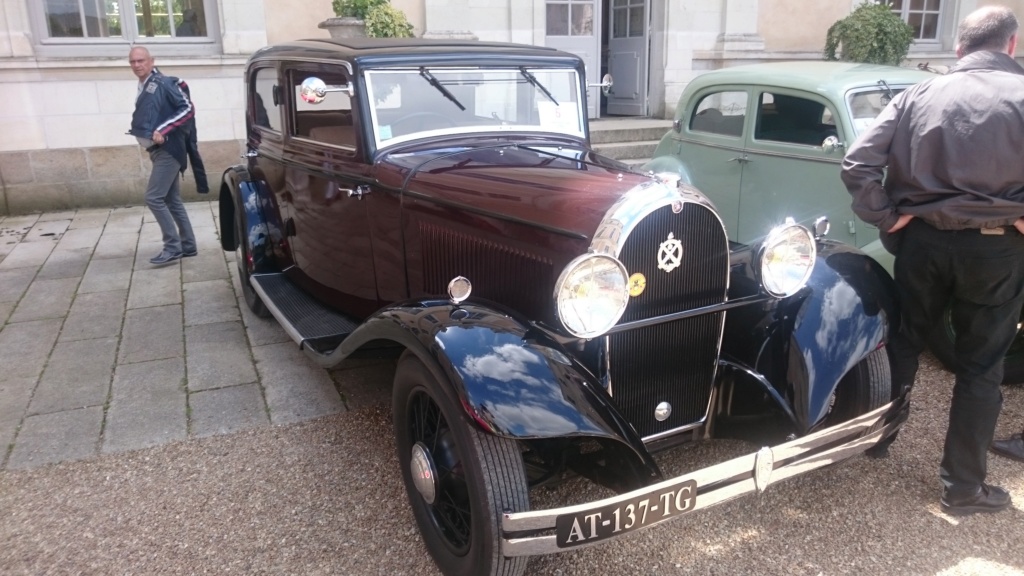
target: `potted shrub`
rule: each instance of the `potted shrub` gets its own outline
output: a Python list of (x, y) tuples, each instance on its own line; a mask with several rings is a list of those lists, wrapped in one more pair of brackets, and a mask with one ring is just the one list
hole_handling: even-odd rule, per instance
[(364, 36), (375, 37), (412, 37), (412, 26), (401, 11), (391, 6), (388, 0), (332, 0), (332, 7), (336, 16), (320, 23), (318, 27), (326, 29), (336, 38), (343, 38)]
[(893, 12), (888, 2), (873, 3), (866, 0), (849, 15), (835, 22), (827, 31), (824, 52), (824, 60), (839, 60), (866, 63), (883, 64), (896, 66), (902, 63), (906, 57), (914, 37), (913, 28), (903, 21), (900, 16)]

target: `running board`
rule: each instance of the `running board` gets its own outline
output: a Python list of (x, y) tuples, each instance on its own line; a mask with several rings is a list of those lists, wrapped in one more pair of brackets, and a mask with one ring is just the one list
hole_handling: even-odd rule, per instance
[(271, 313), (290, 337), (301, 347), (321, 353), (332, 350), (359, 325), (359, 323), (324, 306), (286, 278), (282, 272), (270, 274), (255, 274), (249, 277), (251, 285)]

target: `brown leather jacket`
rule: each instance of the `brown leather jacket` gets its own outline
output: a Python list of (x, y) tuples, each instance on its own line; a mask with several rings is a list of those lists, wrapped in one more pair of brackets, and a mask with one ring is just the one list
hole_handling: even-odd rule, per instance
[(1024, 68), (1004, 52), (980, 51), (964, 56), (948, 74), (927, 80), (898, 94), (872, 125), (851, 147), (843, 160), (841, 177), (853, 197), (852, 208), (861, 219), (885, 232), (894, 225), (901, 214), (913, 214), (938, 229), (953, 230), (1010, 225), (1024, 214)]

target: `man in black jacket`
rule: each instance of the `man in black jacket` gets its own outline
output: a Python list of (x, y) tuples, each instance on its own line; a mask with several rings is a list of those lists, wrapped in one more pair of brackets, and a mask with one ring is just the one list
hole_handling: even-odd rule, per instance
[(153, 167), (145, 194), (145, 200), (161, 228), (163, 239), (163, 250), (149, 261), (156, 265), (163, 265), (185, 257), (197, 255), (196, 240), (180, 194), (179, 175), (187, 166), (186, 127), (194, 114), (191, 104), (174, 80), (154, 69), (154, 59), (146, 48), (136, 45), (130, 50), (129, 61), (133, 71), (139, 80), (136, 103), (129, 132), (149, 154)]
[(862, 220), (879, 227), (886, 245), (896, 256), (894, 273), (901, 301), (902, 325), (889, 343), (894, 388), (901, 389), (912, 386), (927, 333), (950, 309), (955, 330), (956, 379), (939, 475), (943, 485), (941, 508), (951, 514), (1000, 511), (1010, 506), (1010, 495), (1002, 488), (986, 484), (986, 452), (991, 442), (1002, 401), (1003, 358), (1013, 340), (1024, 297), (1024, 164), (1019, 157), (1024, 147), (1024, 70), (1013, 58), (1017, 43), (1018, 21), (1012, 12), (1003, 6), (988, 6), (969, 14), (958, 29), (958, 63), (948, 74), (923, 82), (899, 94), (879, 116), (874, 125), (851, 146), (843, 162), (842, 178), (853, 198), (853, 209)]

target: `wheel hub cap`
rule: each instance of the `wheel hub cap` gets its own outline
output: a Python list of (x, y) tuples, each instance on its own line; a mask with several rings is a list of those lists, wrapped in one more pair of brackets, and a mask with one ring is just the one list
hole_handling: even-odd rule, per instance
[(437, 495), (437, 474), (433, 459), (427, 447), (422, 442), (418, 442), (413, 446), (410, 462), (410, 467), (413, 483), (417, 490), (428, 505), (433, 505)]

